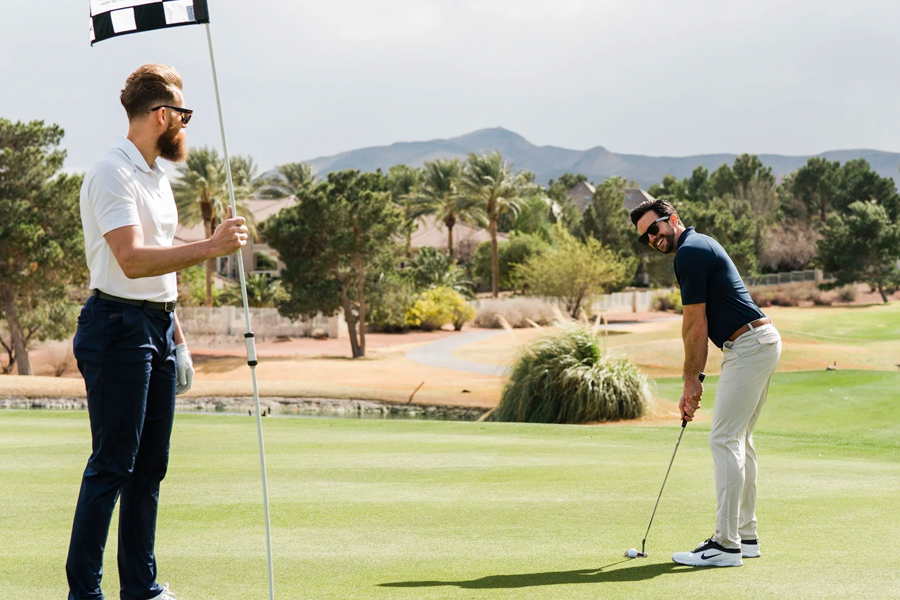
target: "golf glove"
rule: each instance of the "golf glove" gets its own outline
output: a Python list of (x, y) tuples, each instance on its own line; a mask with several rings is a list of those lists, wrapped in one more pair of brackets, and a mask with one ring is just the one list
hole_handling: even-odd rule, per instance
[(179, 344), (175, 346), (176, 356), (176, 366), (177, 376), (176, 395), (181, 395), (191, 389), (194, 375), (194, 371), (191, 354), (186, 344)]

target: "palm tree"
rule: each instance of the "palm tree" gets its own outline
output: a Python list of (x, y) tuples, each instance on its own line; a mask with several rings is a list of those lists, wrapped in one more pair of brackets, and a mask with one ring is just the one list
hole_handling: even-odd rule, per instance
[[(179, 179), (172, 186), (181, 223), (188, 228), (203, 222), (204, 233), (207, 238), (211, 237), (219, 223), (226, 217), (227, 209), (230, 205), (224, 161), (214, 148), (203, 147), (191, 151), (186, 162), (177, 165)], [(231, 158), (232, 175), (236, 204), (239, 214), (245, 218), (251, 232), (255, 237), (255, 221), (245, 202), (252, 192), (256, 168), (251, 158), (236, 156)], [(215, 271), (215, 259), (209, 259), (206, 263), (206, 305), (212, 307), (212, 278)]]
[(393, 202), (401, 211), (403, 215), (403, 221), (402, 230), (405, 236), (405, 253), (407, 257), (411, 257), (411, 237), (415, 228), (417, 207), (417, 200), (416, 196), (422, 176), (422, 169), (400, 164), (390, 168), (387, 175), (388, 183)]
[(459, 186), (462, 169), (459, 160), (437, 160), (425, 163), (421, 186), (416, 198), (417, 207), (413, 214), (415, 218), (433, 214), (448, 230), (448, 256), (453, 259), (453, 228), (459, 222), (474, 222), (478, 220), (477, 214), (479, 203), (476, 198), (460, 193)]
[(290, 195), (300, 197), (303, 191), (313, 188), (317, 183), (317, 174), (314, 168), (307, 163), (298, 162), (280, 165), (276, 168), (277, 172), (260, 179), (259, 186), (259, 197), (267, 199), (279, 199)]
[[(264, 274), (249, 274), (246, 279), (246, 288), (249, 308), (273, 308), (289, 297), (284, 289), (280, 279), (270, 279)], [(225, 288), (219, 296), (221, 305), (242, 306), (243, 301), (239, 282)]]
[(508, 212), (517, 216), (521, 204), (520, 189), (524, 181), (522, 174), (513, 172), (511, 163), (503, 159), (498, 151), (492, 153), (479, 155), (470, 152), (462, 178), (462, 188), (465, 194), (476, 203), (483, 217), (488, 223), (491, 240), (492, 258), (492, 290), (494, 298), (499, 296), (499, 256), (497, 238), (497, 222), (501, 215)]

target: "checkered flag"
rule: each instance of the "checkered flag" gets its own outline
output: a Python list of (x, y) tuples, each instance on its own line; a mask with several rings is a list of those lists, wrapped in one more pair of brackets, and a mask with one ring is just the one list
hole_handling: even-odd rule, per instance
[(177, 26), (209, 23), (209, 15), (207, 0), (90, 0), (91, 24), (91, 44), (117, 36)]

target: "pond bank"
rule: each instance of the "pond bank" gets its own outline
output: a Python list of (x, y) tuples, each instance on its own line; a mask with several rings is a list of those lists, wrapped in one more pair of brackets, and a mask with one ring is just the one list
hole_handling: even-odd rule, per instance
[[(487, 409), (439, 405), (399, 404), (366, 400), (344, 399), (267, 397), (259, 400), (264, 415), (286, 415), (322, 417), (389, 419), (423, 419), (475, 421), (485, 413)], [(233, 397), (203, 397), (177, 398), (176, 412), (252, 413), (254, 406), (254, 397), (237, 396)], [(87, 400), (82, 397), (27, 398), (23, 397), (0, 398), (0, 409), (87, 410)]]

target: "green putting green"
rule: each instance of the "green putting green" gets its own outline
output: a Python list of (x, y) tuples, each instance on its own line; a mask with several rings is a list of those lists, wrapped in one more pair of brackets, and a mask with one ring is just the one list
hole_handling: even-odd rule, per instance
[[(824, 371), (778, 374), (756, 436), (761, 466), (759, 513), (763, 558), (749, 560), (739, 569), (699, 570), (670, 563), (671, 552), (690, 549), (712, 533), (715, 507), (711, 461), (707, 445), (708, 423), (688, 425), (648, 541), (649, 559), (624, 559), (623, 552), (640, 544), (679, 430), (675, 427), (521, 425), (517, 424), (278, 418), (265, 419), (275, 559), (276, 598), (292, 599), (411, 599), (784, 598), (900, 598), (900, 373)], [(162, 487), (157, 549), (161, 579), (185, 600), (244, 600), (267, 597), (266, 559), (255, 422), (250, 416), (177, 415), (169, 475)], [(90, 443), (86, 412), (0, 412), (0, 579), (5, 597), (41, 600), (66, 597), (64, 563), (78, 486)], [(107, 598), (117, 597), (115, 516), (103, 580)], [(678, 397), (680, 382), (660, 380), (659, 392)]]

